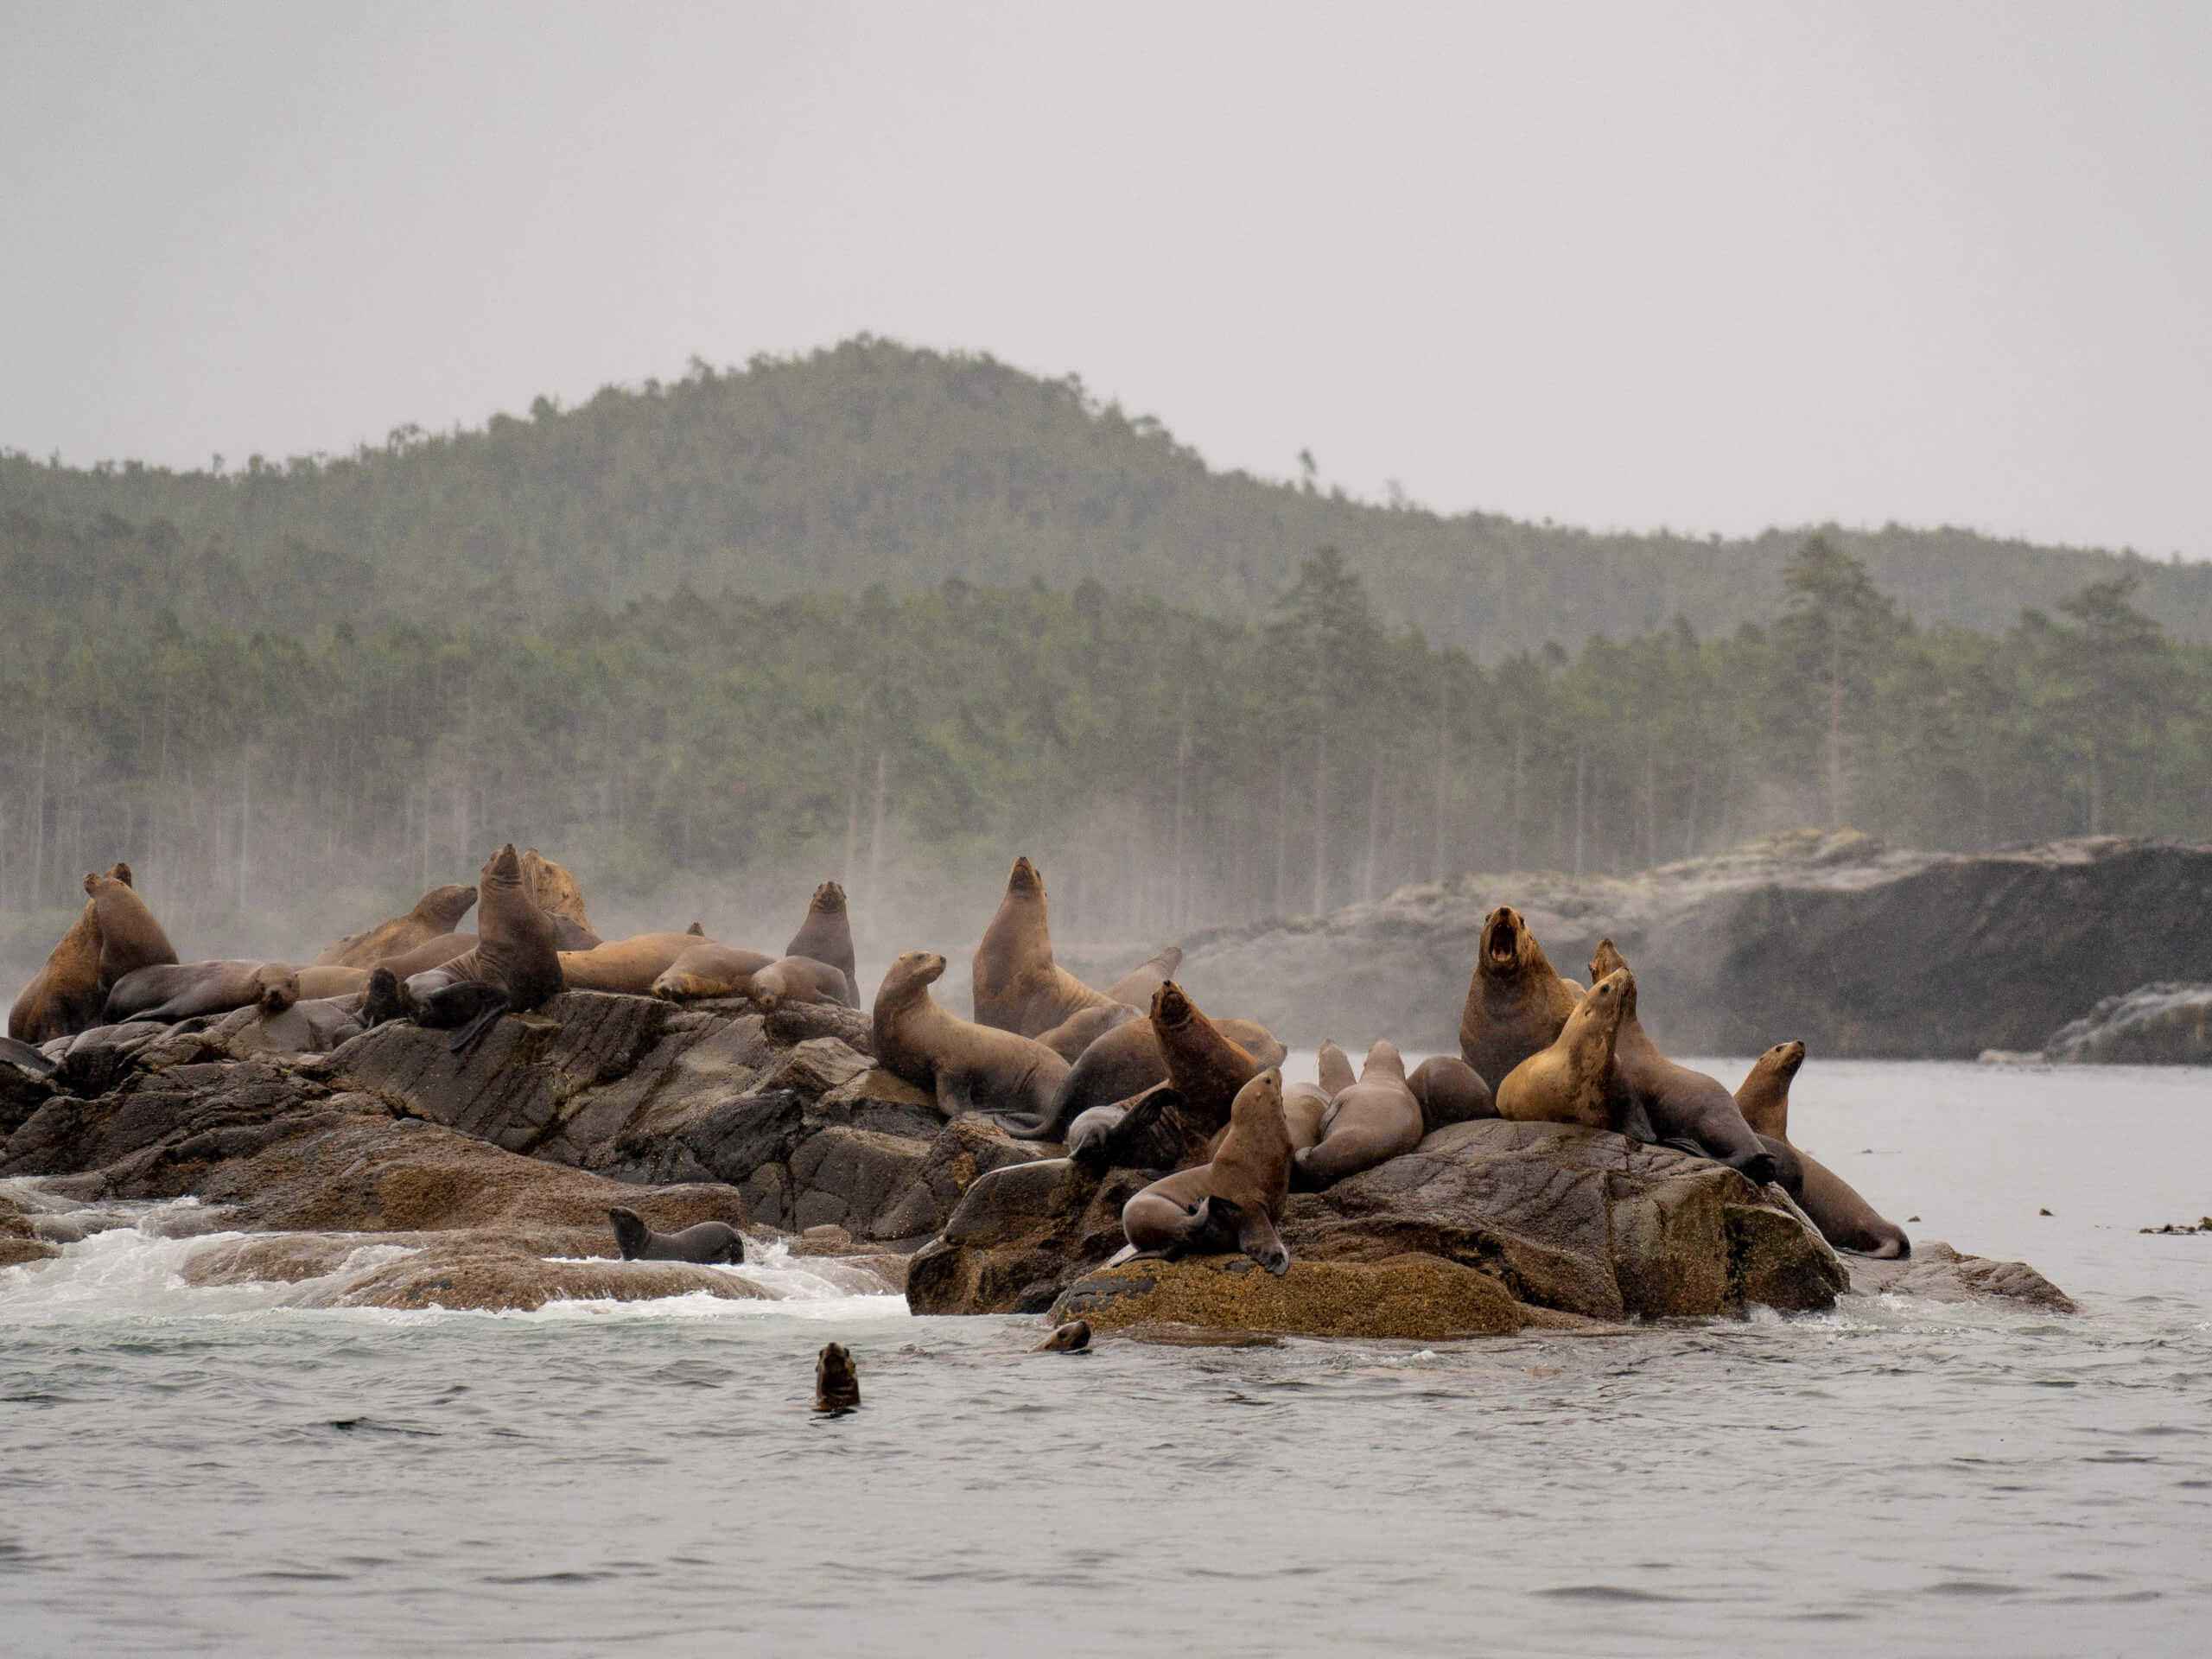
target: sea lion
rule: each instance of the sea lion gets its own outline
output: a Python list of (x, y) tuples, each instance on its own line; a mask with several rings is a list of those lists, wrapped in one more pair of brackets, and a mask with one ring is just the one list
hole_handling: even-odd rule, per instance
[(1430, 1133), (1452, 1123), (1499, 1116), (1492, 1092), (1472, 1067), (1456, 1056), (1439, 1054), (1426, 1058), (1408, 1077), (1408, 1085), (1421, 1106), (1426, 1130)]
[(1171, 944), (1109, 987), (1103, 994), (1110, 1001), (1141, 1009), (1148, 1007), (1152, 995), (1179, 968), (1184, 954), (1180, 947)]
[[(526, 890), (540, 911), (557, 923), (563, 918), (574, 925), (559, 940), (557, 948), (566, 950), (594, 949), (601, 942), (591, 925), (579, 883), (565, 868), (544, 856), (534, 847), (520, 855), (521, 873)], [(571, 944), (580, 935), (588, 937)]]
[(296, 970), (289, 964), (245, 960), (219, 960), (182, 964), (157, 965), (136, 969), (120, 978), (107, 995), (103, 1016), (111, 1024), (137, 1019), (172, 1023), (193, 1017), (257, 1006), (270, 1014), (281, 1013), (299, 1000), (300, 988)]
[(1099, 1036), (1129, 1021), (1144, 1018), (1138, 1007), (1117, 1002), (1109, 1006), (1083, 1009), (1036, 1039), (1059, 1053), (1073, 1065)]
[(1395, 1046), (1382, 1039), (1371, 1046), (1358, 1082), (1335, 1096), (1324, 1119), (1319, 1142), (1294, 1154), (1294, 1166), (1303, 1185), (1319, 1189), (1414, 1148), (1426, 1132), (1421, 1104), (1408, 1087), (1402, 1058)]
[(801, 1004), (830, 1002), (856, 1009), (859, 1003), (849, 976), (836, 966), (800, 956), (788, 956), (753, 972), (747, 995), (763, 1013), (772, 1013), (785, 1003)]
[(477, 948), (480, 942), (477, 933), (445, 933), (421, 942), (405, 950), (379, 958), (372, 965), (385, 965), (402, 980), (454, 960)]
[[(488, 859), (480, 873), (479, 942), (474, 950), (405, 980), (402, 988), (416, 1023), (434, 1027), (460, 1027), (451, 1046), (457, 1052), (471, 1046), (500, 1012), (529, 1012), (564, 988), (554, 926), (524, 883), (522, 859), (510, 842)], [(372, 972), (369, 997), (373, 1001), (379, 991), (378, 975), (391, 972), (381, 966)]]
[(1089, 1109), (1078, 1116), (1065, 1134), (1069, 1157), (1089, 1173), (1101, 1176), (1113, 1168), (1173, 1170), (1209, 1160), (1227, 1126), (1195, 1156), (1183, 1097), (1164, 1081), (1129, 1099)]
[(824, 881), (814, 891), (804, 920), (785, 947), (785, 957), (805, 957), (839, 969), (852, 985), (857, 986), (856, 964), (845, 892), (838, 882)]
[[(1095, 1108), (1128, 1102), (1170, 1076), (1159, 1034), (1147, 1017), (1112, 1026), (1084, 1049), (1062, 1081), (1050, 1112), (1032, 1122), (1004, 1124), (1014, 1139), (1052, 1141), (1064, 1139), (1077, 1118)], [(1212, 1029), (1249, 1054), (1256, 1068), (1281, 1065), (1287, 1050), (1265, 1027), (1248, 1020), (1225, 1020), (1212, 1023)]]
[[(26, 986), (11, 1007), (7, 1033), (19, 1041), (34, 1044), (76, 1034), (99, 1024), (105, 997), (99, 976), (100, 942), (97, 905), (89, 896), (77, 919), (54, 948), (37, 976)], [(128, 866), (118, 865), (108, 873), (112, 875)]]
[(607, 1211), (622, 1260), (672, 1261), (706, 1264), (719, 1263), (742, 1264), (746, 1260), (742, 1236), (727, 1224), (712, 1221), (700, 1223), (674, 1234), (655, 1233), (640, 1215), (628, 1208), (614, 1207)]
[(872, 1013), (878, 1064), (908, 1083), (934, 1091), (938, 1108), (949, 1118), (967, 1111), (1016, 1113), (1033, 1117), (1046, 1115), (1068, 1066), (1062, 1056), (1027, 1036), (957, 1019), (936, 1001), (929, 988), (944, 972), (945, 958), (931, 951), (910, 951), (898, 958), (879, 988)]
[(1125, 1236), (1139, 1251), (1167, 1257), (1240, 1250), (1277, 1277), (1287, 1271), (1290, 1257), (1275, 1228), (1288, 1192), (1293, 1152), (1283, 1114), (1281, 1071), (1272, 1067), (1249, 1078), (1238, 1089), (1230, 1109), (1230, 1130), (1211, 1162), (1168, 1175), (1131, 1197), (1122, 1211)]
[(1322, 1124), (1333, 1098), (1323, 1084), (1300, 1081), (1284, 1084), (1283, 1101), (1286, 1122), (1294, 1154), (1315, 1145), (1320, 1138)]
[[(1263, 1069), (1261, 1061), (1205, 1015), (1176, 982), (1168, 980), (1154, 994), (1149, 1020), (1159, 1038), (1169, 1082), (1185, 1096), (1201, 1139), (1209, 1137), (1230, 1118), (1234, 1100), (1245, 1084)], [(1276, 1109), (1280, 1116), (1280, 1078), (1275, 1089)]]
[(35, 1079), (43, 1080), (53, 1076), (59, 1068), (59, 1062), (48, 1057), (37, 1047), (28, 1042), (10, 1037), (0, 1039), (0, 1064), (5, 1064)]
[(652, 932), (603, 943), (586, 951), (559, 951), (560, 964), (567, 988), (646, 995), (656, 982), (686, 951), (702, 947), (702, 938), (686, 932)]
[(749, 993), (753, 975), (776, 961), (765, 953), (696, 942), (676, 958), (650, 985), (651, 995), (667, 1000), (741, 995)]
[[(248, 1052), (286, 1053), (328, 1053), (363, 1031), (358, 998), (313, 999), (303, 997), (276, 1014), (257, 1010), (254, 1018), (224, 1038), (224, 1046), (234, 1054)], [(303, 969), (302, 973), (331, 971), (327, 969)]]
[(108, 993), (125, 975), (144, 967), (176, 964), (178, 957), (164, 931), (135, 889), (128, 863), (118, 862), (105, 874), (87, 873), (83, 884), (95, 907), (100, 938), (99, 973), (102, 990)]
[(1076, 1319), (1059, 1325), (1031, 1349), (1031, 1352), (1071, 1352), (1083, 1351), (1088, 1347), (1093, 1333), (1086, 1320)]
[(842, 1344), (830, 1342), (821, 1350), (817, 1357), (814, 1410), (834, 1415), (847, 1414), (861, 1404), (856, 1368), (849, 1351)]
[(1625, 967), (1598, 980), (1569, 1014), (1554, 1042), (1517, 1064), (1495, 1091), (1498, 1115), (1515, 1122), (1551, 1121), (1618, 1129), (1621, 1091), (1614, 1087), (1616, 1044), (1634, 981)]
[(325, 947), (314, 959), (310, 966), (371, 968), (378, 961), (401, 953), (426, 940), (453, 932), (457, 923), (477, 901), (476, 889), (469, 886), (448, 885), (435, 888), (420, 898), (410, 911)]
[(1331, 1100), (1356, 1084), (1357, 1077), (1347, 1052), (1332, 1039), (1325, 1038), (1317, 1051), (1317, 1063), (1319, 1086)]
[(1016, 858), (1002, 902), (978, 945), (971, 971), (976, 1023), (1032, 1037), (1041, 1035), (1083, 1008), (1106, 1006), (1115, 1001), (1059, 968), (1053, 960), (1043, 879), (1027, 856)]
[[(1614, 1046), (1614, 1076), (1629, 1094), (1630, 1104), (1646, 1115), (1654, 1137), (1663, 1143), (1689, 1146), (1737, 1169), (1761, 1186), (1778, 1179), (1780, 1160), (1759, 1141), (1726, 1089), (1712, 1077), (1672, 1062), (1660, 1052), (1644, 1031), (1637, 1014), (1636, 986), (1631, 976)], [(1593, 979), (1627, 968), (1624, 959), (1609, 938), (1600, 942), (1590, 964)]]
[(1910, 1255), (1910, 1241), (1901, 1227), (1882, 1217), (1841, 1178), (1788, 1141), (1788, 1105), (1789, 1088), (1806, 1056), (1805, 1045), (1794, 1041), (1774, 1046), (1757, 1060), (1734, 1097), (1748, 1124), (1764, 1140), (1778, 1142), (1796, 1151), (1801, 1172), (1801, 1185), (1793, 1195), (1824, 1237), (1834, 1248), (1887, 1260)]
[(1507, 1074), (1523, 1060), (1554, 1044), (1580, 995), (1556, 974), (1541, 946), (1516, 909), (1501, 906), (1488, 915), (1478, 937), (1478, 960), (1463, 1009), (1459, 1037), (1463, 1058), (1495, 1096)]
[(308, 966), (296, 969), (300, 1001), (316, 1001), (354, 995), (365, 989), (369, 976), (369, 969), (352, 967)]

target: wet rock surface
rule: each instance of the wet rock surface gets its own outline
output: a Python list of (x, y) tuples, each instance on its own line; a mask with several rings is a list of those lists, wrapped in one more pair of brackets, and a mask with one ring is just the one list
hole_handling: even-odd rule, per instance
[(1431, 1341), (1510, 1333), (1532, 1322), (1570, 1325), (1581, 1323), (1567, 1316), (1543, 1314), (1520, 1303), (1491, 1274), (1428, 1255), (1406, 1255), (1374, 1262), (1297, 1262), (1278, 1280), (1241, 1255), (1174, 1262), (1135, 1261), (1085, 1274), (1059, 1296), (1049, 1312), (1055, 1324), (1081, 1319), (1100, 1333), (1147, 1326), (1182, 1326), (1328, 1337)]
[(2040, 1058), (2056, 1064), (2212, 1065), (2212, 983), (2169, 981), (2143, 985), (2124, 995), (2103, 998), (2086, 1015), (2061, 1027), (2044, 1043)]
[(1802, 1039), (1821, 1057), (1974, 1058), (1984, 1050), (2033, 1050), (2084, 1008), (2152, 982), (2212, 981), (2212, 848), (2104, 837), (1978, 856), (1893, 851), (1862, 834), (1802, 831), (1763, 838), (1731, 852), (1621, 877), (1531, 874), (1461, 875), (1329, 914), (1202, 933), (1186, 940), (1180, 978), (1202, 997), (1230, 1005), (1294, 1043), (1386, 1032), (1406, 1050), (1456, 1052), (1457, 1023), (1483, 918), (1500, 903), (1519, 908), (1560, 972), (1579, 976), (1598, 940), (1611, 936), (1636, 968), (1643, 1020), (1660, 1046), (1675, 1053), (1756, 1054), (1780, 1039)]

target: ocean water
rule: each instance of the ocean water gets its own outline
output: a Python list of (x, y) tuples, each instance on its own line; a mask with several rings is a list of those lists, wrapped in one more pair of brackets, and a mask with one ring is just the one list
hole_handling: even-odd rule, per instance
[[(136, 1212), (45, 1263), (0, 1271), (0, 1643), (10, 1654), (1325, 1653), (2126, 1655), (2203, 1652), (2212, 1624), (2212, 1236), (2145, 1236), (2137, 1229), (2212, 1213), (2212, 1072), (1813, 1062), (1795, 1090), (1796, 1135), (1920, 1238), (2032, 1263), (2082, 1301), (2081, 1313), (1854, 1297), (1829, 1314), (1445, 1344), (1322, 1343), (1194, 1348), (1110, 1342), (1085, 1355), (1032, 1355), (1035, 1320), (914, 1319), (897, 1297), (850, 1297), (797, 1262), (747, 1270), (778, 1300), (557, 1306), (535, 1314), (398, 1313), (342, 1306), (344, 1280), (193, 1288), (178, 1271), (219, 1217), (172, 1205)], [(836, 1420), (810, 1412), (813, 1353), (831, 1338), (854, 1350), (865, 1403)]]

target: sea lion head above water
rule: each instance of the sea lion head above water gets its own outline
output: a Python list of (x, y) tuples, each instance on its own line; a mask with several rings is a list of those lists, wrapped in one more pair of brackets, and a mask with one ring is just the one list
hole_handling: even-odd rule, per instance
[(829, 1414), (843, 1414), (861, 1404), (856, 1367), (848, 1349), (839, 1343), (827, 1344), (817, 1355), (814, 1410)]

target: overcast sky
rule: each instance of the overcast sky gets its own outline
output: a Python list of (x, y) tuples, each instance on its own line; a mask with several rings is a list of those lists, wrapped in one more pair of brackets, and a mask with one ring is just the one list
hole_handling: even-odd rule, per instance
[(1778, 522), (1961, 524), (2041, 539), (2212, 555), (2212, 5), (1556, 5), (671, 6), (0, 3), (0, 444), (78, 462), (132, 455), (177, 465), (348, 448), (406, 422), (436, 429), (684, 369), (821, 346), (863, 330), (1065, 375), (1166, 423), (1217, 465), (1290, 477), (1301, 448), (1352, 493), (1601, 526), (1741, 532)]

